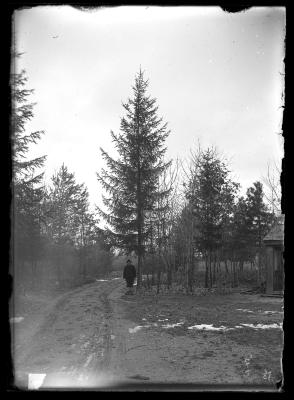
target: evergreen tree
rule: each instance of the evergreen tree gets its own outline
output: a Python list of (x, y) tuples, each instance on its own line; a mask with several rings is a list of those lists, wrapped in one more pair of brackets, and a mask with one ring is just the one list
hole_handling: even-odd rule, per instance
[(269, 209), (265, 203), (264, 198), (263, 185), (259, 182), (255, 182), (247, 191), (246, 197), (248, 217), (250, 226), (250, 230), (249, 233), (252, 246), (259, 252), (263, 246), (263, 239), (268, 232), (275, 219), (274, 213), (269, 211)]
[[(30, 144), (36, 144), (40, 139), (44, 131), (38, 131), (27, 133), (26, 128), (26, 124), (34, 117), (33, 110), (35, 104), (30, 102), (28, 98), (34, 91), (31, 89), (26, 89), (27, 76), (25, 70), (23, 70), (19, 73), (12, 72), (11, 77), (11, 98), (12, 102), (11, 125), (11, 136), (13, 149), (12, 156), (13, 165), (12, 165), (14, 181), (15, 184), (27, 184), (40, 183), (42, 179), (43, 174), (33, 175), (36, 169), (42, 167), (47, 156), (40, 157), (29, 160), (27, 158), (27, 154)], [(19, 55), (14, 56), (18, 57)]]
[(248, 213), (248, 205), (246, 200), (242, 195), (238, 200), (234, 207), (234, 211), (233, 216), (231, 222), (230, 233), (231, 233), (229, 245), (228, 245), (231, 262), (234, 264), (234, 284), (236, 284), (235, 280), (236, 276), (236, 263), (239, 262), (239, 268), (240, 272), (243, 272), (243, 266), (245, 261), (253, 262), (255, 255), (255, 248), (252, 243), (251, 230), (251, 221), (250, 217)]
[(214, 149), (209, 148), (205, 151), (200, 151), (199, 156), (187, 189), (186, 195), (194, 214), (197, 218), (196, 223), (197, 234), (196, 239), (196, 248), (204, 255), (206, 262), (206, 269), (205, 286), (208, 287), (209, 281), (212, 285), (212, 274), (211, 269), (212, 257), (217, 250), (221, 248), (223, 241), (223, 234), (228, 223), (234, 202), (234, 196), (239, 186), (229, 178), (229, 171), (225, 163), (221, 161)]
[(13, 227), (13, 239), (15, 262), (15, 266), (23, 269), (25, 261), (29, 261), (33, 265), (38, 257), (41, 247), (41, 234), (40, 221), (41, 217), (40, 206), (43, 196), (43, 188), (41, 184), (43, 173), (36, 173), (37, 170), (44, 165), (46, 156), (30, 159), (26, 158), (31, 144), (36, 144), (41, 137), (44, 131), (27, 132), (27, 124), (34, 116), (33, 111), (34, 103), (29, 102), (29, 97), (33, 92), (33, 90), (26, 89), (27, 76), (23, 69), (20, 73), (15, 72), (15, 66), (16, 58), (21, 55), (14, 54), (11, 77), (11, 131), (12, 153), (12, 185), (13, 201), (12, 205)]
[(86, 277), (86, 268), (89, 263), (89, 259), (92, 252), (91, 247), (97, 244), (97, 222), (94, 215), (89, 211), (89, 196), (88, 191), (84, 184), (78, 184), (73, 173), (69, 172), (66, 166), (63, 163), (58, 172), (53, 175), (51, 180), (52, 184), (47, 190), (46, 200), (43, 205), (44, 213), (46, 216), (46, 222), (45, 226), (46, 236), (49, 238), (54, 249), (54, 259), (57, 269), (57, 274), (59, 282), (64, 283), (63, 278), (67, 274), (63, 270), (64, 261), (67, 254), (78, 260), (80, 275), (84, 280)]
[(99, 209), (100, 214), (108, 222), (115, 245), (129, 253), (135, 251), (138, 257), (138, 289), (141, 285), (141, 270), (142, 260), (145, 250), (145, 244), (150, 233), (146, 225), (146, 214), (155, 210), (158, 199), (165, 197), (169, 191), (157, 191), (159, 177), (166, 169), (170, 163), (165, 163), (163, 158), (166, 150), (164, 143), (168, 135), (167, 124), (162, 124), (162, 119), (157, 117), (156, 99), (147, 96), (146, 92), (148, 85), (148, 81), (144, 79), (143, 72), (140, 70), (135, 79), (135, 84), (133, 88), (133, 98), (128, 100), (123, 106), (127, 115), (121, 119), (120, 132), (117, 136), (111, 131), (112, 138), (118, 153), (118, 160), (113, 159), (101, 148), (102, 155), (106, 162), (108, 169), (103, 169), (97, 176), (103, 187), (110, 196), (108, 197), (103, 196), (104, 205), (108, 208), (108, 213)]
[(69, 172), (66, 166), (63, 163), (58, 172), (52, 176), (52, 185), (48, 191), (48, 203), (47, 208), (49, 208), (48, 214), (50, 217), (47, 224), (48, 232), (55, 243), (61, 244), (66, 243), (74, 245), (80, 238), (79, 229), (88, 206), (87, 201), (87, 190), (83, 184), (77, 184), (75, 178), (74, 174)]

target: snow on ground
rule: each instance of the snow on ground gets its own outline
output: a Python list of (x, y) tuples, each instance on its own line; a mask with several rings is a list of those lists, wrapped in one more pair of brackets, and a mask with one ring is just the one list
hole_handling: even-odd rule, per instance
[(133, 327), (135, 328), (129, 328), (129, 333), (135, 333), (144, 327), (150, 327), (148, 326), (143, 326), (138, 325), (138, 326)]
[(151, 323), (147, 325), (140, 325), (136, 326), (133, 328), (129, 328), (129, 333), (135, 333), (143, 328), (148, 328), (153, 326), (157, 327), (159, 325), (156, 323)]
[(196, 325), (188, 327), (189, 330), (195, 329), (202, 330), (219, 331), (225, 331), (235, 329), (233, 328), (229, 328), (224, 326), (216, 327), (215, 327), (211, 324), (198, 324), (200, 325)]
[(255, 329), (282, 329), (282, 323), (278, 324), (277, 323), (269, 324), (247, 324), (243, 323), (239, 325), (242, 325), (244, 327), (249, 327)]
[[(233, 327), (228, 327), (223, 325), (219, 326), (215, 326), (212, 324), (197, 324), (187, 327), (188, 330), (196, 330), (217, 331), (229, 331), (242, 328), (265, 329), (282, 329), (282, 323), (278, 324), (279, 323), (265, 324), (251, 324), (241, 323)], [(185, 321), (181, 321), (176, 323), (170, 323), (162, 324), (158, 325), (157, 323), (149, 323), (145, 325), (138, 325), (133, 328), (129, 328), (129, 333), (135, 333), (144, 328), (148, 328), (154, 326), (158, 326), (164, 329), (169, 329), (181, 326), (185, 324)], [(159, 322), (163, 322), (169, 319), (158, 319)], [(142, 318), (142, 321), (147, 321), (146, 318)]]
[(221, 331), (225, 331), (247, 327), (255, 329), (275, 329), (277, 328), (282, 329), (282, 324), (272, 323), (274, 324), (248, 324), (242, 323), (239, 325), (234, 326), (236, 327), (227, 327), (223, 326), (215, 327), (211, 324), (201, 324), (188, 327), (189, 330), (196, 329), (200, 330)]
[[(168, 329), (183, 325), (186, 322), (182, 321), (181, 322), (169, 324), (165, 324), (159, 325), (155, 322), (146, 324), (147, 325), (140, 325), (136, 326), (133, 328), (129, 328), (129, 333), (135, 333), (143, 328), (148, 328), (153, 326), (154, 327), (158, 327), (158, 326), (165, 329)], [(160, 322), (166, 321), (169, 319), (159, 319)], [(147, 321), (146, 318), (142, 318), (143, 321)]]
[(265, 312), (261, 312), (264, 314), (283, 314), (283, 311), (263, 311)]
[(254, 311), (247, 309), (239, 308), (235, 310), (240, 311), (241, 311), (249, 313), (255, 313), (253, 312), (259, 313), (272, 315), (270, 314), (283, 314), (283, 311), (264, 311), (260, 310), (258, 311)]
[(185, 323), (183, 322), (177, 322), (179, 323), (169, 324), (162, 325), (162, 328), (169, 329), (169, 328), (173, 328), (177, 326), (183, 325)]

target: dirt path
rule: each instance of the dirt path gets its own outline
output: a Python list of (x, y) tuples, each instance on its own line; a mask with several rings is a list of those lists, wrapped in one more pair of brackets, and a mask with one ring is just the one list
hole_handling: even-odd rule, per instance
[[(248, 374), (249, 366), (242, 365), (248, 356), (262, 357), (263, 347), (258, 342), (258, 349), (255, 343), (257, 336), (252, 340), (236, 341), (230, 332), (196, 332), (187, 328), (189, 303), (185, 312), (184, 301), (181, 306), (182, 314), (177, 313), (176, 307), (180, 304), (179, 299), (175, 302), (169, 300), (164, 303), (137, 296), (126, 296), (124, 282), (120, 279), (116, 278), (108, 281), (97, 281), (58, 298), (44, 314), (42, 321), (35, 324), (30, 337), (23, 341), (21, 323), (15, 329), (15, 373), (17, 386), (28, 388), (28, 374), (44, 374), (41, 388), (63, 388), (67, 387), (78, 388), (115, 388), (116, 384), (121, 385), (135, 382), (188, 383), (225, 384), (266, 383), (255, 374)], [(232, 305), (237, 301), (233, 298), (226, 306), (230, 314)], [(201, 306), (195, 315), (201, 319)], [(243, 309), (239, 306), (241, 311), (245, 309), (246, 304), (243, 299)], [(269, 352), (268, 341), (264, 348)], [(270, 304), (275, 307), (277, 311), (278, 304)], [(249, 337), (246, 329), (245, 337)], [(219, 309), (218, 315), (222, 315)]]

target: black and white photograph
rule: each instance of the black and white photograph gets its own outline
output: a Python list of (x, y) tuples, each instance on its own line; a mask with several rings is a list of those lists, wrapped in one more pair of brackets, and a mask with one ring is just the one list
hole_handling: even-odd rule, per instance
[(101, 6), (84, 8), (67, 5), (35, 5), (15, 9), (12, 20), (12, 42), (10, 64), (12, 181), (10, 267), (12, 293), (9, 303), (9, 319), (14, 388), (26, 391), (174, 391), (178, 390), (209, 391), (233, 390), (278, 392), (283, 390), (284, 304), (284, 235), (285, 213), (281, 201), (281, 181), (284, 152), (283, 121), (285, 84), (286, 8), (279, 6), (257, 6), (231, 13), (218, 6)]

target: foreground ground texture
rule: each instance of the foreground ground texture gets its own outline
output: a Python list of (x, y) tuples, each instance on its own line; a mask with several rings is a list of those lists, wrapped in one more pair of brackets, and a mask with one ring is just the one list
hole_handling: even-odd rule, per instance
[(134, 383), (146, 385), (152, 384), (227, 384), (231, 385), (264, 384), (276, 391), (275, 383), (282, 378), (281, 365), (283, 342), (282, 322), (283, 318), (283, 299), (236, 293), (223, 295), (213, 294), (188, 296), (181, 294), (152, 296), (146, 293), (140, 295), (126, 296), (124, 282), (119, 277), (89, 284), (58, 297), (40, 310), (26, 316), (16, 315), (11, 319), (16, 385), (22, 389), (33, 388), (45, 389), (66, 388), (108, 388), (113, 391), (117, 387)]

